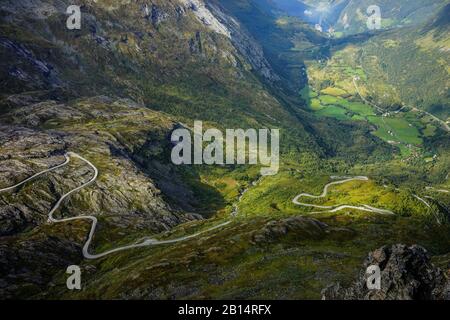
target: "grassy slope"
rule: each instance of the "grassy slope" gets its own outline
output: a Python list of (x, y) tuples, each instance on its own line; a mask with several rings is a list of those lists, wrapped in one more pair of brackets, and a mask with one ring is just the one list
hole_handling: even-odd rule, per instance
[[(212, 47), (233, 51), (229, 43), (188, 20), (177, 26), (188, 34), (175, 32), (178, 40), (173, 48), (167, 42), (173, 31), (169, 22), (161, 24), (157, 31), (137, 18), (137, 4), (111, 12), (95, 9), (98, 16), (125, 24), (123, 30), (106, 30), (117, 46), (110, 53), (96, 46), (86, 34), (74, 42), (86, 67), (92, 67), (102, 56), (114, 69), (100, 63), (101, 70), (79, 80), (84, 86), (85, 94), (114, 92), (128, 95), (154, 109), (169, 113), (178, 121), (188, 122), (197, 118), (208, 120), (208, 124), (218, 126), (254, 126), (275, 125), (264, 113), (276, 117), (286, 129), (282, 171), (278, 176), (266, 179), (247, 193), (240, 206), (241, 216), (224, 229), (185, 243), (125, 252), (97, 261), (83, 261), (85, 288), (79, 293), (68, 293), (65, 289), (65, 274), (61, 270), (54, 279), (55, 287), (32, 291), (37, 297), (68, 298), (294, 298), (318, 298), (321, 289), (336, 280), (351, 281), (365, 254), (374, 248), (389, 242), (421, 243), (437, 256), (448, 251), (448, 226), (436, 226), (428, 211), (407, 192), (399, 196), (393, 189), (385, 190), (381, 186), (385, 178), (391, 185), (402, 186), (407, 182), (414, 185), (417, 180), (442, 182), (438, 167), (445, 168), (445, 162), (434, 163), (419, 170), (395, 160), (383, 166), (390, 150), (359, 124), (341, 124), (330, 121), (312, 121), (301, 109), (297, 115), (305, 115), (305, 123), (301, 123), (273, 97), (252, 73), (242, 70), (243, 80), (236, 76), (236, 68), (216, 55)], [(308, 225), (269, 244), (255, 243), (253, 236), (270, 221), (306, 214), (306, 211), (291, 204), (292, 197), (303, 191), (318, 193), (333, 173), (370, 174), (379, 180), (369, 185), (371, 192), (366, 194), (367, 186), (351, 184), (344, 186), (327, 201), (332, 203), (369, 201), (374, 204), (398, 210), (401, 215), (385, 218), (353, 212), (332, 215), (324, 214), (317, 217), (336, 229), (327, 234), (317, 233)], [(201, 203), (200, 207), (216, 215), (211, 221), (187, 223), (157, 236), (162, 239), (189, 234), (228, 219), (239, 192), (257, 178), (257, 169), (244, 167), (239, 169), (200, 167), (182, 173)], [(53, 119), (45, 124), (44, 129), (94, 131), (108, 131), (137, 155), (145, 154), (151, 159), (144, 141), (135, 138), (148, 130), (133, 128), (128, 120), (79, 123), (68, 120), (57, 121)], [(294, 35), (295, 43), (279, 38), (281, 30), (292, 27), (283, 20), (268, 21), (274, 48), (268, 55), (279, 70), (285, 62), (304, 56), (301, 35)], [(107, 222), (102, 220), (104, 227), (96, 236), (95, 245), (98, 250), (129, 242), (148, 235), (148, 229), (119, 237)], [(364, 108), (359, 102), (344, 100), (343, 91), (351, 95), (351, 86), (342, 86), (340, 91), (327, 84), (318, 100), (324, 106), (342, 103), (353, 112), (360, 114)], [(210, 50), (202, 57), (190, 56), (186, 44), (199, 27)], [(20, 40), (40, 54), (42, 48), (28, 30)], [(130, 30), (136, 28), (152, 33), (154, 38), (141, 40), (135, 38)], [(35, 231), (59, 235), (69, 226), (49, 227), (45, 226)], [(135, 40), (142, 49), (157, 44), (158, 50), (142, 54), (136, 51)], [(96, 158), (94, 162), (106, 170), (108, 158)], [(79, 236), (85, 234), (84, 225), (79, 227)], [(88, 88), (93, 84), (99, 84), (92, 91)], [(237, 17), (245, 21), (247, 13)], [(126, 42), (121, 41), (123, 35), (129, 38)], [(288, 70), (284, 75), (287, 79), (291, 76)], [(10, 32), (11, 39), (18, 36)]]
[[(289, 200), (297, 193), (303, 191), (320, 193), (321, 187), (328, 179), (323, 176), (318, 179), (304, 178), (293, 169), (285, 170), (277, 177), (263, 179), (261, 183), (245, 196), (240, 206), (241, 214), (230, 226), (198, 239), (174, 245), (131, 251), (87, 264), (95, 267), (95, 274), (87, 275), (85, 288), (79, 293), (58, 292), (59, 284), (55, 288), (55, 295), (62, 293), (65, 298), (115, 298), (122, 297), (171, 298), (279, 298), (320, 299), (320, 290), (335, 281), (350, 282), (367, 252), (378, 246), (399, 242), (408, 243), (418, 243), (427, 247), (434, 256), (448, 252), (448, 227), (435, 225), (433, 217), (424, 220), (424, 206), (406, 193), (399, 198), (394, 189), (385, 189), (372, 182), (364, 183), (356, 182), (333, 188), (329, 203), (351, 202), (358, 203), (362, 201), (378, 205), (383, 204), (399, 212), (401, 207), (395, 207), (397, 200), (402, 198), (405, 214), (389, 217), (355, 212), (314, 215), (332, 228), (327, 234), (316, 231), (308, 224), (270, 242), (256, 242), (254, 237), (267, 222), (304, 214), (304, 210), (291, 204)], [(191, 233), (196, 229), (185, 225), (181, 230), (174, 229), (173, 235)], [(63, 274), (55, 280), (62, 284), (65, 278)], [(417, 208), (416, 214), (409, 215), (411, 207)]]
[[(381, 9), (382, 23), (382, 28), (387, 28), (418, 24), (425, 22), (428, 18), (436, 14), (446, 1), (439, 0), (428, 0), (424, 1), (404, 0), (388, 1), (390, 0), (381, 0), (376, 3)], [(348, 34), (363, 32), (367, 31), (367, 15), (366, 11), (369, 6), (376, 4), (368, 0), (351, 0), (341, 13), (339, 20), (336, 26), (338, 30)], [(348, 27), (345, 27), (344, 16), (347, 16), (347, 21)]]

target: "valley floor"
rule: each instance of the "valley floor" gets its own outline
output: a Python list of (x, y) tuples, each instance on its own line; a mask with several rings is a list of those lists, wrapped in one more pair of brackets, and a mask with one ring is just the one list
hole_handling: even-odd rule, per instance
[[(438, 262), (445, 261), (445, 255), (450, 249), (449, 226), (439, 222), (439, 212), (432, 211), (428, 203), (420, 201), (417, 195), (392, 186), (382, 185), (364, 176), (304, 176), (299, 169), (285, 167), (278, 176), (257, 179), (257, 183), (249, 182), (232, 205), (215, 217), (208, 220), (183, 224), (166, 233), (149, 235), (144, 232), (135, 232), (118, 241), (109, 240), (108, 222), (102, 218), (101, 238), (94, 234), (96, 224), (92, 225), (83, 252), (88, 260), (81, 261), (84, 287), (80, 292), (69, 292), (64, 289), (66, 276), (62, 269), (52, 279), (50, 287), (40, 293), (36, 292), (35, 298), (148, 298), (152, 299), (183, 298), (205, 298), (318, 299), (323, 288), (336, 281), (350, 284), (366, 253), (379, 246), (397, 242), (422, 244), (432, 252)], [(448, 193), (430, 186), (422, 191), (430, 203), (449, 202)], [(103, 254), (86, 255), (91, 240), (97, 250), (102, 247)], [(64, 229), (75, 227), (67, 223), (80, 217), (53, 221), (67, 224)], [(33, 231), (53, 233), (54, 227), (49, 226)], [(11, 192), (10, 187), (1, 190)], [(233, 186), (237, 187), (243, 182), (238, 182)], [(72, 157), (84, 158), (69, 153)], [(25, 183), (34, 183), (26, 178)], [(136, 245), (125, 245), (131, 241)], [(82, 160), (77, 165), (84, 165)], [(309, 198), (308, 202), (300, 199)]]

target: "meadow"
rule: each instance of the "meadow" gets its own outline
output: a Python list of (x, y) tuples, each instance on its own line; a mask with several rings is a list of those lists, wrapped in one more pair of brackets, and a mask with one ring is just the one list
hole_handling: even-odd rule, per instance
[[(308, 75), (309, 85), (300, 91), (300, 95), (308, 110), (318, 117), (334, 118), (339, 121), (360, 122), (366, 123), (372, 135), (398, 148), (402, 157), (406, 158), (419, 149), (423, 149), (424, 139), (433, 137), (439, 131), (431, 118), (407, 108), (395, 111), (395, 103), (390, 107), (378, 107), (372, 102), (363, 101), (360, 94), (373, 100), (367, 85), (367, 77), (362, 67), (358, 65), (356, 51), (352, 48), (346, 48), (345, 50), (336, 52), (334, 56), (326, 62), (308, 61)], [(358, 78), (359, 88), (354, 85), (354, 77)], [(391, 91), (386, 91), (385, 96), (389, 96)]]

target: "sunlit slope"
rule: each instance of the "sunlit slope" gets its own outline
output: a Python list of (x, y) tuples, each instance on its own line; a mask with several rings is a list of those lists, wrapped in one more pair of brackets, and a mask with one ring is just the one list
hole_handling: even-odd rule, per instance
[(368, 0), (340, 0), (336, 1), (308, 0), (301, 1), (310, 6), (310, 10), (317, 15), (319, 14), (323, 17), (324, 23), (332, 23), (336, 30), (343, 34), (354, 34), (368, 31), (367, 24), (367, 17), (372, 14), (367, 12), (368, 8), (373, 5), (377, 5), (381, 10), (381, 25), (383, 29), (391, 28), (395, 28), (403, 26), (421, 24), (437, 13), (448, 1), (444, 0), (426, 0), (422, 1), (408, 0), (400, 0), (396, 1), (382, 0), (376, 2)]

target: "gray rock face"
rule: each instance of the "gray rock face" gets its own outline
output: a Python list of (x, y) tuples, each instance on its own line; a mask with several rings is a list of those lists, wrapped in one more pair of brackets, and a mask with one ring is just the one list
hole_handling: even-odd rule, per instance
[[(120, 239), (136, 231), (151, 235), (169, 230), (182, 223), (202, 219), (201, 215), (185, 211), (173, 203), (167, 201), (166, 190), (175, 195), (180, 203), (189, 205), (195, 198), (180, 180), (171, 163), (163, 156), (171, 146), (167, 138), (175, 125), (170, 119), (127, 99), (111, 99), (104, 95), (67, 104), (48, 101), (15, 106), (12, 111), (0, 116), (0, 188), (9, 187), (35, 174), (64, 162), (64, 153), (71, 151), (78, 152), (94, 163), (99, 171), (99, 178), (88, 187), (73, 194), (64, 202), (56, 217), (73, 217), (83, 215), (96, 215), (100, 221), (97, 230), (105, 235), (113, 246)], [(51, 277), (69, 265), (82, 260), (81, 247), (87, 235), (89, 224), (83, 222), (81, 229), (72, 223), (47, 224), (48, 212), (62, 194), (74, 189), (90, 179), (93, 173), (91, 168), (77, 159), (71, 159), (68, 165), (38, 177), (13, 190), (0, 193), (0, 298), (29, 297), (48, 287)], [(90, 248), (91, 252), (98, 252), (97, 242)], [(125, 126), (132, 129), (131, 135), (122, 130)], [(69, 233), (75, 234), (70, 239), (65, 236)], [(21, 102), (32, 101), (24, 98)], [(95, 125), (89, 126), (94, 119)]]
[[(184, 222), (202, 218), (198, 215), (182, 212), (168, 205), (162, 198), (161, 190), (156, 187), (155, 181), (148, 177), (149, 172), (142, 172), (142, 166), (149, 162), (149, 157), (157, 157), (164, 149), (165, 137), (171, 129), (170, 123), (163, 129), (161, 143), (146, 143), (146, 129), (142, 130), (142, 141), (136, 140), (144, 145), (148, 156), (142, 157), (129, 152), (133, 146), (128, 146), (119, 134), (116, 139), (107, 133), (96, 131), (77, 132), (52, 130), (44, 131), (37, 129), (48, 121), (64, 121), (68, 118), (81, 123), (92, 119), (110, 121), (122, 118), (134, 122), (135, 127), (145, 128), (141, 115), (146, 112), (127, 100), (113, 101), (106, 97), (98, 97), (91, 100), (85, 105), (70, 106), (49, 101), (16, 108), (2, 119), (7, 124), (0, 126), (0, 187), (12, 186), (38, 172), (64, 162), (63, 154), (70, 150), (83, 149), (91, 154), (86, 157), (94, 157), (106, 162), (100, 170), (100, 177), (91, 188), (73, 195), (64, 205), (71, 215), (81, 215), (85, 209), (92, 214), (109, 216), (111, 223), (122, 228), (130, 227), (158, 232), (164, 231)], [(75, 161), (56, 172), (44, 175), (14, 190), (0, 194), (0, 236), (13, 235), (42, 224), (47, 220), (47, 214), (51, 207), (63, 192), (75, 188), (92, 175), (88, 167)], [(147, 164), (157, 171), (165, 169), (154, 159), (152, 164)], [(187, 199), (180, 195), (180, 202)], [(176, 194), (187, 194), (180, 192)]]
[[(0, 37), (0, 50), (3, 57), (13, 57), (23, 62), (21, 67), (12, 65), (8, 69), (8, 76), (14, 79), (27, 82), (34, 86), (35, 89), (45, 85), (50, 88), (56, 88), (64, 85), (59, 77), (59, 72), (55, 66), (46, 61), (43, 61), (35, 56), (32, 51), (27, 48), (23, 45), (15, 42), (3, 37)], [(39, 82), (35, 84), (32, 82)]]
[(152, 5), (145, 4), (143, 8), (144, 15), (146, 19), (147, 19), (156, 27), (162, 22), (167, 19), (169, 15), (157, 6), (154, 4), (150, 4)]
[(283, 237), (291, 235), (297, 239), (308, 238), (321, 238), (325, 236), (328, 225), (317, 220), (298, 216), (276, 221), (272, 221), (266, 224), (264, 228), (254, 234), (253, 239), (254, 243), (266, 243), (275, 242)]
[(297, 242), (307, 239), (313, 239), (318, 240), (326, 238), (335, 241), (340, 241), (350, 239), (354, 237), (356, 233), (354, 230), (347, 228), (340, 228), (332, 227), (316, 219), (301, 216), (292, 217), (268, 222), (264, 227), (253, 234), (253, 242), (258, 244), (273, 243), (284, 240)]
[(195, 37), (195, 38), (190, 39), (189, 44), (190, 52), (193, 54), (200, 54), (202, 53), (202, 49), (201, 38), (200, 32), (196, 32)]
[(0, 299), (13, 299), (19, 296), (29, 296), (38, 294), (46, 287), (53, 276), (58, 272), (64, 271), (69, 265), (78, 264), (82, 260), (81, 247), (73, 241), (45, 235), (43, 232), (27, 240), (5, 241), (0, 242)]
[[(449, 291), (450, 287), (450, 283), (441, 270), (433, 265), (425, 248), (415, 245), (410, 247), (400, 244), (391, 246), (385, 246), (370, 253), (363, 265), (363, 267), (356, 282), (350, 288), (344, 288), (339, 284), (334, 284), (323, 290), (322, 295), (324, 300), (433, 300), (450, 299)], [(368, 290), (366, 282), (366, 269), (372, 265), (379, 265), (381, 272), (381, 290)]]
[(275, 73), (269, 63), (266, 59), (262, 48), (242, 26), (234, 19), (229, 15), (225, 13), (223, 9), (208, 2), (207, 7), (218, 20), (227, 27), (230, 32), (231, 38), (231, 42), (241, 55), (245, 57), (255, 71), (263, 77), (267, 81), (273, 83), (280, 80), (279, 76)]

